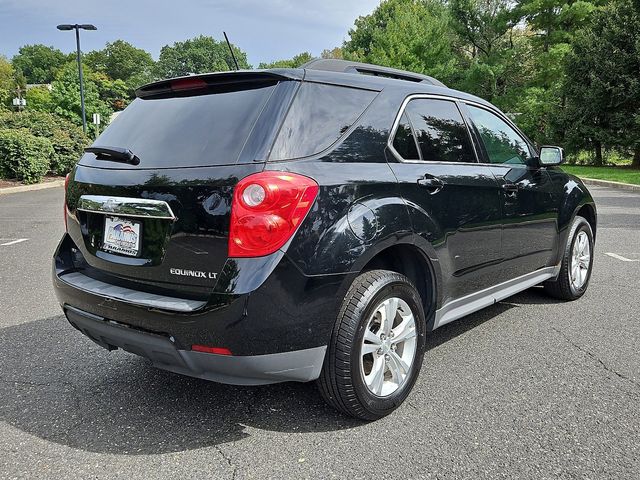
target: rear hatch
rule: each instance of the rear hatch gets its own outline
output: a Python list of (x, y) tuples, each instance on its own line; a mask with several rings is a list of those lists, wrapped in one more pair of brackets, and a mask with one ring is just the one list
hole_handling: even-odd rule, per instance
[(74, 171), (67, 191), (68, 233), (78, 249), (74, 264), (88, 276), (111, 283), (125, 283), (134, 289), (143, 285), (205, 295), (214, 284), (227, 259), (229, 221), (233, 187), (245, 176), (262, 170), (275, 135), (298, 84), (289, 78), (271, 73), (246, 73), (238, 72), (180, 79), (153, 84), (138, 91), (138, 98), (117, 117), (82, 158)]

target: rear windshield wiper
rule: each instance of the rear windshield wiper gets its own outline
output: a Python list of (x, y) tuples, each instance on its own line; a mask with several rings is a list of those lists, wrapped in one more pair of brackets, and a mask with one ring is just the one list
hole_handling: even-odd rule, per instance
[(89, 147), (85, 148), (84, 152), (95, 154), (97, 159), (100, 160), (112, 161), (126, 163), (134, 165), (138, 165), (140, 163), (140, 159), (132, 152), (129, 149), (118, 147), (99, 146), (101, 147)]

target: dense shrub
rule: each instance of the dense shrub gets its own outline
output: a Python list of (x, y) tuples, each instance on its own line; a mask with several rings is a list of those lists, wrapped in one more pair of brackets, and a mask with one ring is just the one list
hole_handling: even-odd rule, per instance
[(83, 133), (82, 129), (65, 119), (50, 113), (44, 112), (27, 112), (18, 113), (0, 113), (0, 129), (27, 129), (31, 135), (47, 139), (53, 147), (54, 153), (51, 159), (51, 174), (63, 175), (69, 172), (82, 155), (84, 147), (90, 143), (90, 139)]
[(54, 155), (54, 149), (50, 141), (46, 138), (33, 136), (27, 129), (0, 129), (0, 175), (6, 178), (14, 178), (25, 183), (38, 183), (49, 170), (51, 160)]

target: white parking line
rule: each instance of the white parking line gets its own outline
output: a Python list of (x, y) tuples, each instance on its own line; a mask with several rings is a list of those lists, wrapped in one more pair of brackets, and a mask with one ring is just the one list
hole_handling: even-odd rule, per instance
[(607, 255), (613, 258), (626, 262), (639, 262), (640, 260), (638, 259), (630, 259), (620, 255), (614, 253), (606, 252), (605, 251), (605, 255)]
[(21, 238), (23, 239), (18, 239), (4, 243), (0, 244), (0, 246), (8, 246), (23, 242), (29, 240), (26, 238)]

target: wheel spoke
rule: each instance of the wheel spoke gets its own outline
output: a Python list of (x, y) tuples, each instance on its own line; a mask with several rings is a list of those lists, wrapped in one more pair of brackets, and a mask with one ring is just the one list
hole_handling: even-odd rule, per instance
[(571, 277), (574, 282), (577, 281), (578, 277), (579, 266), (577, 262), (573, 264), (572, 269)]
[(374, 344), (378, 346), (382, 343), (380, 339), (377, 335), (367, 328), (364, 335), (364, 340)]
[(393, 297), (389, 299), (384, 303), (385, 316), (385, 320), (383, 326), (384, 334), (388, 336), (391, 330), (396, 316), (398, 304), (398, 298)]
[(579, 253), (581, 256), (584, 252), (587, 244), (587, 238), (585, 234), (581, 233), (579, 237)]
[(384, 372), (386, 368), (386, 364), (385, 360), (383, 356), (377, 358), (374, 362), (370, 375), (366, 378), (367, 384), (372, 392), (377, 395), (381, 394), (384, 381)]
[(402, 317), (402, 322), (392, 330), (393, 336), (391, 340), (392, 344), (397, 344), (407, 340), (416, 336), (415, 326), (413, 314), (409, 314)]
[(409, 367), (396, 352), (392, 351), (389, 354), (389, 365), (392, 375), (398, 384), (400, 383), (409, 370)]
[(365, 343), (362, 347), (361, 351), (362, 355), (363, 356), (372, 353), (376, 352), (380, 348), (379, 345), (374, 344), (370, 343)]

